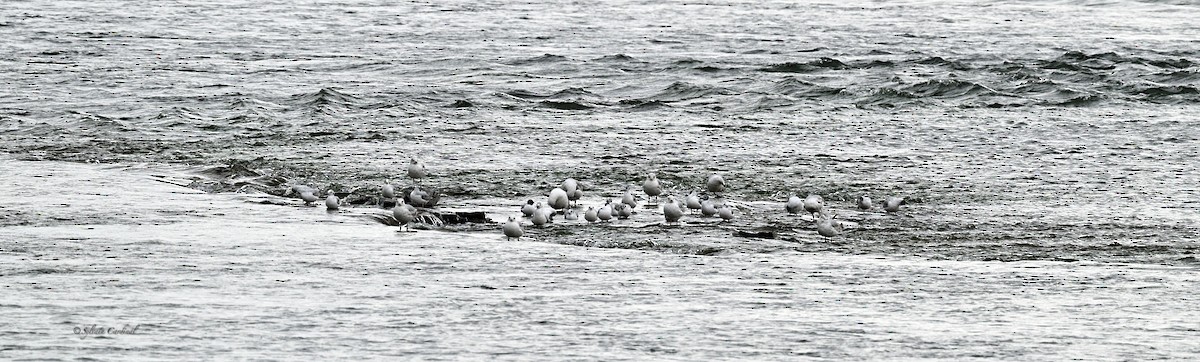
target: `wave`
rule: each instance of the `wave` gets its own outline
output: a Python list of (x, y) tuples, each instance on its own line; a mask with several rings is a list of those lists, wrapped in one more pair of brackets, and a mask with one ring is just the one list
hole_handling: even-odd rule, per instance
[(293, 103), (303, 107), (315, 108), (334, 107), (355, 107), (362, 103), (362, 99), (358, 97), (339, 91), (337, 89), (325, 87), (317, 91), (318, 92), (297, 95), (292, 98)]
[(820, 98), (834, 96), (840, 94), (844, 88), (830, 87), (817, 84), (789, 76), (773, 83), (768, 89), (769, 92), (799, 97), (814, 98)]
[(583, 102), (573, 101), (566, 101), (544, 100), (538, 103), (540, 107), (563, 110), (586, 110), (594, 108), (596, 106), (587, 104)]
[(906, 93), (919, 97), (948, 98), (958, 98), (983, 95), (998, 95), (998, 92), (985, 86), (972, 82), (954, 79), (933, 79), (909, 86), (902, 89)]
[(836, 59), (825, 57), (804, 63), (790, 62), (775, 64), (761, 69), (762, 71), (767, 72), (798, 73), (808, 73), (825, 70), (839, 70), (849, 68), (845, 63)]
[(701, 85), (684, 82), (675, 82), (658, 92), (644, 100), (649, 101), (675, 102), (706, 97), (711, 95), (726, 94), (727, 89), (705, 85)]
[(855, 104), (861, 106), (874, 106), (886, 108), (892, 108), (907, 104), (912, 104), (917, 102), (918, 96), (909, 92), (888, 87), (881, 87), (872, 90), (868, 93), (856, 99)]
[(641, 62), (637, 58), (624, 54), (615, 54), (611, 55), (607, 55), (591, 60), (597, 62), (612, 62), (616, 63), (637, 62)]
[(547, 53), (537, 57), (519, 59), (508, 62), (509, 65), (528, 65), (552, 63), (564, 62), (570, 59), (564, 56)]

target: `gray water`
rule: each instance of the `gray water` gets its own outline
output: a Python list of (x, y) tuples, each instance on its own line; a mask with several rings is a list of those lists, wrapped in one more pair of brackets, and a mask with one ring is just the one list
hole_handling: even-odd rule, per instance
[[(804, 359), (980, 359), (1061, 360), (1196, 359), (1200, 353), (1197, 312), (1197, 127), (1200, 96), (1200, 7), (1186, 2), (1097, 1), (960, 3), (622, 2), (413, 2), (81, 2), (9, 1), (0, 6), (0, 179), (8, 194), (0, 206), (0, 359), (166, 358), (283, 359), (309, 354), (328, 359), (398, 356), (416, 359), (755, 360)], [(403, 170), (411, 156), (429, 164), (431, 176), (421, 183), (443, 196), (434, 212), (482, 211), (494, 222), (508, 219), (526, 199), (541, 200), (567, 176), (590, 185), (578, 210), (597, 207), (655, 172), (674, 196), (699, 190), (709, 174), (721, 173), (730, 185), (722, 197), (738, 211), (732, 222), (688, 214), (681, 225), (664, 225), (657, 205), (641, 206), (632, 218), (598, 225), (562, 220), (507, 242), (492, 221), (398, 233), (389, 211), (375, 204), (381, 184), (410, 185)], [(848, 229), (831, 240), (816, 235), (811, 216), (784, 213), (787, 196), (820, 194)], [(286, 190), (295, 183), (341, 192), (351, 204), (336, 213), (305, 205)], [(902, 212), (858, 211), (852, 203), (859, 194), (907, 197)], [(76, 334), (76, 327), (139, 327), (134, 334)]]

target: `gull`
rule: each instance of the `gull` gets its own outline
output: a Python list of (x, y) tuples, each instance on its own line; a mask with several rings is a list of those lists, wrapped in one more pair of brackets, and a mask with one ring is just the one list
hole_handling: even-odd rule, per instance
[(702, 208), (701, 199), (694, 190), (693, 192), (686, 197), (686, 207), (693, 212), (697, 212), (696, 211)]
[(578, 189), (578, 182), (572, 178), (568, 178), (562, 182), (561, 188), (569, 194), (572, 193)]
[(872, 206), (872, 202), (871, 198), (866, 195), (860, 195), (857, 202), (858, 208), (862, 210), (869, 210)]
[(408, 167), (407, 172), (408, 176), (413, 179), (416, 184), (420, 179), (425, 178), (427, 174), (425, 166), (423, 162), (419, 161), (414, 158), (410, 158), (410, 163)]
[(549, 197), (547, 203), (550, 207), (556, 210), (560, 210), (565, 209), (569, 206), (569, 201), (568, 196), (566, 191), (561, 188), (555, 188), (550, 192)]
[(402, 232), (407, 226), (410, 232), (412, 227), (409, 225), (415, 218), (413, 212), (403, 200), (398, 200), (397, 206), (392, 209), (394, 218), (398, 221), (401, 230)]
[(833, 220), (838, 216), (835, 214), (830, 217), (823, 217), (817, 220), (816, 219), (817, 229), (819, 235), (829, 238), (839, 235), (843, 230), (843, 226), (840, 221)]
[(723, 220), (728, 221), (734, 219), (733, 208), (727, 205), (722, 205), (718, 211), (719, 215)]
[(326, 199), (325, 204), (328, 210), (339, 210), (339, 199), (332, 190), (330, 190)]
[(549, 222), (549, 218), (546, 211), (541, 209), (539, 203), (539, 210), (535, 211), (531, 219), (532, 223), (537, 227), (542, 227)]
[(616, 205), (614, 209), (617, 213), (618, 218), (623, 219), (628, 219), (633, 213), (633, 207), (626, 204), (621, 203)]
[(631, 207), (637, 207), (637, 202), (635, 197), (632, 192), (633, 185), (627, 184), (625, 194), (622, 196), (621, 203), (625, 204)]
[(611, 200), (607, 201), (597, 212), (597, 216), (599, 220), (603, 221), (607, 221), (611, 220), (612, 216), (612, 207), (610, 206)]
[(711, 200), (703, 200), (701, 210), (702, 215), (706, 217), (710, 217), (717, 214), (718, 210)]
[(803, 208), (803, 200), (796, 195), (792, 195), (788, 200), (785, 205), (786, 211), (790, 214), (798, 214)]
[(317, 201), (319, 197), (315, 196), (312, 192), (302, 192), (300, 195), (301, 199), (304, 201), (306, 206), (311, 206), (313, 202)]
[(578, 220), (578, 216), (577, 212), (573, 209), (566, 209), (564, 212), (564, 220), (568, 220), (572, 221), (574, 220)]
[(577, 181), (572, 178), (567, 178), (560, 187), (566, 192), (569, 201), (573, 204), (580, 199), (583, 195), (582, 189)]
[(396, 196), (394, 188), (390, 181), (387, 181), (381, 188), (382, 199), (379, 204), (385, 208), (395, 207), (395, 202)]
[(394, 189), (392, 185), (388, 182), (383, 185), (381, 189), (382, 189), (382, 196), (386, 199), (393, 199), (396, 197)]
[(662, 194), (662, 190), (659, 183), (655, 173), (650, 173), (647, 179), (643, 184), (643, 191), (649, 196), (654, 197), (655, 203), (659, 202), (658, 201), (658, 197)]
[(706, 184), (706, 189), (710, 192), (718, 193), (725, 191), (725, 183), (722, 177), (718, 174), (713, 174), (707, 179)]
[(503, 231), (508, 240), (516, 237), (519, 241), (524, 232), (521, 226), (515, 217), (510, 216), (508, 222), (503, 225)]
[(522, 214), (526, 217), (530, 217), (535, 212), (536, 208), (534, 204), (534, 200), (530, 199), (521, 207)]
[(817, 218), (816, 214), (819, 214), (823, 209), (823, 199), (821, 196), (814, 194), (809, 194), (803, 202), (803, 207), (805, 211), (810, 212), (813, 216), (814, 220)]
[(901, 205), (905, 204), (905, 199), (901, 197), (894, 197), (890, 196), (885, 199), (884, 211), (891, 213), (899, 211)]
[(296, 184), (291, 187), (292, 191), (298, 194), (310, 193), (314, 193), (317, 191), (316, 190), (306, 185), (300, 184)]
[(572, 207), (577, 206), (578, 200), (582, 198), (583, 192), (581, 188), (577, 188), (572, 192), (568, 192), (568, 200), (572, 203)]
[(408, 199), (410, 204), (417, 206), (424, 207), (428, 202), (426, 198), (428, 197), (428, 193), (422, 190), (418, 187), (414, 187), (410, 193)]
[(595, 222), (599, 220), (598, 215), (598, 211), (592, 207), (590, 206), (589, 206), (584, 215), (584, 219), (590, 223)]
[(668, 201), (663, 207), (664, 216), (667, 223), (672, 223), (677, 222), (683, 217), (683, 212), (674, 198), (674, 196), (668, 196)]

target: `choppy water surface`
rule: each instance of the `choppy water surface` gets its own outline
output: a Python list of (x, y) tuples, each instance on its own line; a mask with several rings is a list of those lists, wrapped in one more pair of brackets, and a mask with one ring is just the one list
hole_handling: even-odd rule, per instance
[[(0, 312), (9, 323), (0, 333), (0, 358), (70, 358), (94, 354), (171, 358), (218, 354), (255, 359), (306, 353), (330, 358), (393, 355), (432, 359), (816, 359), (979, 358), (1024, 359), (1193, 359), (1200, 355), (1196, 291), (1200, 202), (1196, 198), (1200, 85), (1200, 7), (1184, 2), (807, 3), (511, 2), (16, 2), (0, 5), (0, 170), (8, 196), (0, 206)], [(351, 192), (355, 201), (368, 201), (382, 182), (408, 183), (403, 170), (410, 156), (430, 164), (428, 186), (442, 190), (444, 210), (484, 210), (492, 220), (505, 220), (525, 199), (541, 199), (567, 176), (592, 184), (581, 206), (598, 206), (654, 170), (672, 194), (686, 195), (712, 173), (724, 174), (739, 218), (730, 222), (687, 216), (683, 226), (664, 226), (655, 207), (608, 226), (561, 222), (508, 243), (491, 223), (405, 233), (377, 222), (387, 210), (359, 204), (331, 214), (284, 195), (293, 182)], [(781, 202), (794, 194), (820, 193), (851, 228), (831, 241), (817, 236), (809, 216), (786, 216)], [(851, 202), (860, 194), (909, 197), (902, 213), (858, 212)], [(74, 326), (142, 324), (135, 335), (78, 338)], [(774, 238), (743, 237), (769, 231)]]

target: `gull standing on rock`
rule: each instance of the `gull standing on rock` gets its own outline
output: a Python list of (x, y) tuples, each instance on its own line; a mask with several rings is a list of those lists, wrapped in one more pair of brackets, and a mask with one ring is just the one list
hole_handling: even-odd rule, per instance
[(662, 192), (661, 187), (655, 173), (650, 173), (647, 179), (643, 184), (643, 191), (649, 196), (654, 197), (655, 203), (657, 203), (658, 199)]
[(706, 184), (706, 189), (710, 192), (718, 193), (725, 191), (725, 182), (720, 174), (713, 174), (707, 179)]
[(427, 174), (426, 171), (425, 165), (423, 162), (419, 161), (414, 158), (410, 158), (410, 163), (408, 166), (407, 172), (408, 176), (414, 180), (414, 183), (419, 183), (420, 179), (425, 178)]
[(884, 211), (891, 213), (899, 211), (901, 205), (905, 204), (905, 199), (901, 197), (896, 197), (890, 196), (885, 199)]
[(408, 199), (409, 203), (415, 206), (421, 207), (425, 207), (428, 202), (427, 198), (429, 193), (422, 190), (418, 187), (414, 186), (413, 190), (410, 193)]
[(664, 216), (667, 223), (672, 223), (677, 222), (683, 217), (683, 212), (674, 198), (674, 196), (668, 196), (668, 201), (663, 207)]
[(516, 237), (519, 241), (524, 232), (521, 226), (515, 217), (510, 216), (508, 222), (503, 225), (503, 231), (508, 240)]
[(809, 194), (803, 202), (803, 207), (805, 211), (809, 212), (813, 215), (814, 221), (817, 217), (817, 214), (821, 213), (823, 209), (823, 199), (821, 196), (814, 194)]
[(785, 205), (786, 211), (790, 214), (798, 214), (803, 209), (804, 203), (802, 199), (795, 195), (792, 195), (788, 200)]
[(381, 194), (382, 198), (379, 202), (379, 205), (385, 208), (390, 208), (395, 206), (396, 199), (396, 195), (395, 190), (393, 186), (390, 181), (386, 181), (381, 187)]
[(401, 232), (407, 227), (410, 232), (411, 230), (410, 224), (415, 218), (411, 208), (402, 200), (398, 200), (398, 204), (392, 209), (394, 218), (396, 219), (399, 224)]
[(872, 201), (870, 197), (866, 195), (860, 195), (857, 201), (858, 208), (865, 211), (871, 209), (872, 205)]

